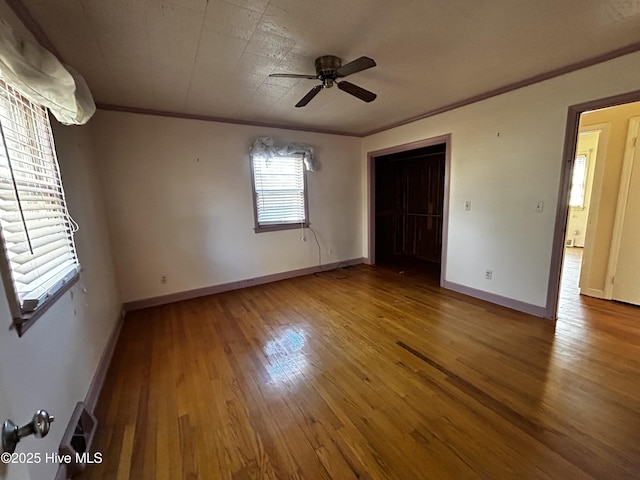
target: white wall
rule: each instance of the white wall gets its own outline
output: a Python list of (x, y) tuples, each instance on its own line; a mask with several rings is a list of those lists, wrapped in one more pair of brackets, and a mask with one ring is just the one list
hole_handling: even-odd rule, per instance
[[(640, 71), (640, 52), (552, 79), (365, 138), (362, 147), (363, 193), (367, 199), (366, 173), (368, 152), (448, 133), (452, 133), (450, 207), (445, 280), (455, 284), (504, 297), (538, 307), (544, 307), (546, 302), (567, 112), (568, 106), (638, 89), (636, 72)], [(544, 213), (534, 213), (533, 208), (537, 200), (544, 200)], [(493, 269), (493, 280), (484, 280), (485, 269)], [(466, 199), (472, 202), (471, 212), (463, 210)], [(368, 213), (363, 218), (363, 230), (368, 231)], [(369, 249), (365, 237), (362, 249)]]
[[(42, 454), (43, 463), (28, 465), (6, 465), (0, 462), (0, 480), (52, 480), (57, 470), (57, 465), (43, 462), (45, 453), (56, 453), (61, 439), (76, 403), (84, 399), (108, 340), (119, 318), (121, 305), (115, 282), (115, 272), (111, 252), (100, 178), (96, 166), (88, 127), (64, 127), (54, 122), (54, 135), (69, 211), (81, 228), (75, 235), (76, 248), (82, 269), (79, 281), (68, 291), (20, 338), (11, 327), (11, 316), (4, 291), (0, 295), (0, 423), (9, 418), (20, 426), (29, 421), (37, 409), (46, 408), (55, 418), (48, 436), (44, 439), (26, 438), (20, 442), (17, 452), (38, 452)], [(26, 35), (26, 30), (13, 14), (4, 1), (0, 0), (0, 15), (12, 25), (17, 32)]]
[(121, 304), (118, 296), (100, 180), (96, 168), (88, 127), (65, 127), (55, 124), (54, 133), (63, 183), (70, 212), (81, 228), (75, 235), (77, 251), (82, 269), (80, 280), (51, 307), (21, 338), (10, 328), (11, 318), (5, 294), (0, 295), (0, 368), (0, 417), (10, 419), (21, 425), (30, 420), (36, 409), (44, 408), (56, 417), (49, 434), (45, 439), (26, 438), (18, 445), (18, 452), (41, 452), (43, 460), (41, 464), (28, 466), (28, 473), (21, 467), (5, 470), (0, 464), (0, 479), (22, 480), (28, 478), (35, 480), (52, 480), (58, 467), (44, 462), (44, 454), (56, 452), (76, 402), (84, 400), (100, 359), (118, 318)]
[[(318, 250), (312, 234), (306, 233), (307, 242), (301, 242), (301, 230), (293, 230), (255, 234), (248, 150), (256, 137), (273, 136), (277, 144), (304, 142), (312, 145), (321, 166), (319, 172), (308, 172), (309, 218), (321, 244), (323, 263), (362, 258), (360, 167), (360, 139), (350, 137), (106, 111), (99, 111), (92, 124), (105, 188), (121, 293), (125, 302), (151, 298), (314, 266), (318, 264)], [(161, 275), (167, 275), (167, 284), (160, 283)]]

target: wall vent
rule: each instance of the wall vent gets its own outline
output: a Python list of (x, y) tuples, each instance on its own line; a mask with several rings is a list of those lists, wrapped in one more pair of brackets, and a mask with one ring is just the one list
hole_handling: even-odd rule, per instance
[(65, 464), (66, 468), (66, 478), (69, 479), (82, 472), (88, 463), (92, 463), (93, 457), (90, 451), (90, 447), (97, 427), (97, 420), (86, 408), (85, 402), (78, 402), (75, 408), (60, 444), (59, 449), (60, 455), (70, 455), (71, 461)]

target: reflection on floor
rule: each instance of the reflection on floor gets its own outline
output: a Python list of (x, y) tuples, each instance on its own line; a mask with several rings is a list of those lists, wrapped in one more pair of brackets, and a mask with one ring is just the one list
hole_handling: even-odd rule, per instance
[(128, 313), (96, 411), (100, 423), (92, 450), (103, 453), (103, 463), (88, 466), (77, 480), (199, 479), (228, 480), (291, 478), (346, 480), (353, 479), (516, 479), (520, 480), (611, 479), (639, 478), (640, 466), (640, 335), (638, 307), (577, 295), (579, 260), (571, 251), (566, 258), (559, 322), (555, 323), (442, 289), (426, 273), (365, 265), (350, 267), (348, 276), (310, 275)]

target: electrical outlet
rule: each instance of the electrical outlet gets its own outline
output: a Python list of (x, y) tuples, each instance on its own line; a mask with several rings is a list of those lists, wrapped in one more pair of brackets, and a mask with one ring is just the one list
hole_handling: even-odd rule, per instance
[(544, 209), (544, 201), (537, 201), (535, 207), (535, 212), (538, 213), (542, 213)]
[(485, 272), (485, 279), (490, 280), (492, 279), (492, 270), (488, 269)]
[(465, 200), (464, 207), (465, 211), (470, 211), (471, 209), (471, 201), (467, 200), (466, 202)]
[(166, 275), (162, 275), (160, 279), (160, 283), (162, 284), (166, 284), (167, 283), (167, 279)]

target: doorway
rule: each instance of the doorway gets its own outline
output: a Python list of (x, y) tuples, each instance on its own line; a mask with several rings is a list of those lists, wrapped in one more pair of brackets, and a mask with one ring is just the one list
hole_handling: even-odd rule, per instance
[(448, 154), (449, 136), (444, 136), (369, 153), (370, 189), (370, 227), (369, 231), (370, 263), (392, 266), (405, 270), (418, 270), (429, 275), (436, 283), (442, 285), (444, 278), (448, 197)]
[[(637, 230), (624, 221), (635, 216), (623, 214), (630, 199), (634, 206), (638, 201), (636, 191), (640, 186), (640, 181), (636, 187), (634, 181), (640, 174), (640, 164), (633, 170), (627, 156), (636, 154), (629, 147), (635, 145), (638, 132), (632, 135), (629, 129), (633, 123), (631, 119), (640, 114), (640, 90), (628, 94), (607, 98), (570, 107), (567, 119), (564, 156), (551, 267), (546, 317), (557, 318), (559, 312), (560, 274), (567, 246), (571, 243), (575, 245), (583, 234), (584, 248), (580, 269), (579, 293), (604, 299), (616, 299), (612, 295), (616, 269), (620, 270), (620, 265), (627, 267), (633, 264), (631, 271), (636, 275), (632, 281), (634, 285), (638, 284), (639, 258), (636, 249), (632, 248), (635, 259), (630, 257), (621, 263), (616, 256), (621, 244), (625, 255), (624, 247), (633, 239), (630, 233), (637, 234)], [(600, 131), (597, 156), (592, 181), (592, 199), (588, 210), (586, 232), (576, 229), (571, 206), (571, 183), (580, 167), (579, 132)], [(624, 178), (628, 179), (625, 187)], [(575, 258), (567, 260), (575, 262)]]
[[(581, 126), (579, 131), (569, 193), (569, 204), (561, 281), (559, 310), (563, 310), (563, 304), (575, 305), (581, 292), (580, 287), (580, 276), (583, 271), (587, 274), (588, 268), (583, 269), (584, 250), (587, 239), (587, 229), (593, 200), (595, 201), (594, 210), (598, 209), (601, 190), (602, 164), (598, 164), (598, 159), (605, 156), (609, 131), (609, 124)], [(592, 196), (595, 177), (597, 167), (599, 167), (596, 194)], [(603, 142), (599, 141), (603, 133)]]

